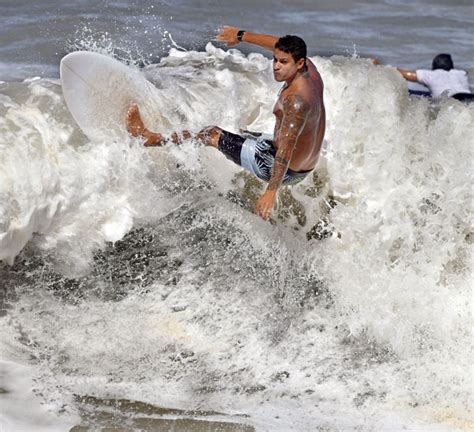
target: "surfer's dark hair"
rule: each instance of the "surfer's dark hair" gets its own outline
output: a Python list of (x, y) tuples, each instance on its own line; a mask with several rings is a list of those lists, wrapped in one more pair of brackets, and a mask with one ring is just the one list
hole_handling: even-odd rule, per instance
[(305, 59), (306, 64), (307, 48), (306, 44), (303, 39), (297, 36), (291, 35), (287, 35), (278, 39), (275, 45), (275, 49), (278, 49), (286, 53), (291, 54), (295, 62), (301, 59)]
[(454, 68), (453, 62), (450, 54), (439, 54), (433, 59), (432, 66), (432, 70), (438, 69), (442, 69), (448, 71)]

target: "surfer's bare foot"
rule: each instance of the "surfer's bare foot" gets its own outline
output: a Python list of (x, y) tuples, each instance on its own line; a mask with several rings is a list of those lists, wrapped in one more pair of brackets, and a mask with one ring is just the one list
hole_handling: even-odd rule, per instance
[(132, 103), (127, 113), (126, 119), (127, 129), (130, 134), (135, 137), (143, 137), (146, 139), (144, 143), (145, 146), (158, 146), (163, 145), (166, 141), (162, 135), (157, 133), (154, 133), (145, 128), (144, 124), (139, 111), (137, 103)]
[(130, 134), (135, 137), (142, 136), (145, 130), (144, 124), (141, 118), (138, 107), (137, 103), (132, 103), (127, 113), (126, 120), (127, 125), (127, 129)]

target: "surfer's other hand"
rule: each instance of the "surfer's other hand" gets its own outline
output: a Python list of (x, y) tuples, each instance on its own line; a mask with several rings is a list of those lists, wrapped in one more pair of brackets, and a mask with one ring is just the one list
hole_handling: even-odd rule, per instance
[(274, 206), (276, 199), (276, 192), (267, 190), (259, 199), (256, 204), (256, 212), (262, 219), (267, 220), (270, 216)]
[(217, 41), (226, 43), (228, 48), (229, 47), (234, 46), (240, 43), (238, 39), (237, 38), (237, 34), (239, 30), (239, 29), (235, 27), (225, 26), (224, 26), (218, 29), (218, 33), (215, 40)]

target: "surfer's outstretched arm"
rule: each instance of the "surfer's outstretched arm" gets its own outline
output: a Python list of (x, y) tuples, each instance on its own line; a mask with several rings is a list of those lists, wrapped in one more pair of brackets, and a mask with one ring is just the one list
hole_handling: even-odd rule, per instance
[(227, 47), (231, 47), (243, 42), (260, 46), (264, 48), (273, 52), (276, 44), (279, 38), (272, 35), (253, 33), (241, 30), (235, 27), (223, 26), (225, 27), (220, 28), (216, 40), (218, 41), (227, 43)]

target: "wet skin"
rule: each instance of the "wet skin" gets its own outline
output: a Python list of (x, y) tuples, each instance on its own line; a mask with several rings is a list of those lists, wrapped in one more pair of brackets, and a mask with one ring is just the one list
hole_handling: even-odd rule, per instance
[(324, 136), (325, 130), (325, 111), (323, 101), (323, 83), (319, 73), (310, 59), (306, 59), (306, 66), (300, 67), (293, 59), (292, 55), (276, 49), (274, 53), (273, 67), (274, 71), (274, 76), (277, 81), (286, 81), (285, 86), (278, 99), (273, 112), (276, 117), (276, 123), (274, 131), (274, 144), (277, 149), (287, 146), (294, 146), (291, 156), (289, 167), (294, 171), (305, 171), (312, 170), (316, 165)]
[(256, 203), (256, 212), (265, 220), (269, 218), (276, 200), (276, 195), (288, 167), (295, 171), (308, 171), (314, 168), (318, 159), (325, 131), (325, 111), (323, 101), (323, 84), (320, 76), (313, 63), (308, 59), (301, 59), (295, 62), (291, 54), (275, 49), (273, 62), (274, 76), (277, 81), (285, 81), (285, 86), (274, 108), (276, 119), (274, 134), (274, 144), (277, 150), (270, 180), (266, 191)]
[[(295, 60), (291, 54), (274, 48), (278, 38), (270, 35), (253, 34), (246, 32), (242, 41), (258, 45), (273, 51), (273, 69), (275, 81), (285, 82), (285, 86), (278, 99), (273, 111), (276, 118), (274, 133), (274, 144), (277, 151), (270, 179), (266, 191), (256, 203), (256, 213), (264, 219), (268, 219), (275, 203), (277, 192), (281, 185), (288, 167), (296, 172), (312, 170), (317, 163), (325, 131), (325, 110), (323, 100), (323, 83), (320, 75), (313, 63), (308, 59)], [(177, 144), (193, 136), (200, 140), (206, 145), (217, 148), (222, 130), (217, 127), (207, 128), (194, 135), (187, 131), (172, 134), (169, 139), (165, 139), (161, 134), (152, 132), (145, 128), (136, 104), (132, 104), (127, 114), (126, 122), (128, 130), (134, 136), (144, 136), (146, 146), (160, 146), (170, 141)], [(237, 36), (238, 29), (234, 27), (222, 27), (216, 40), (224, 42), (230, 47), (239, 43)]]

